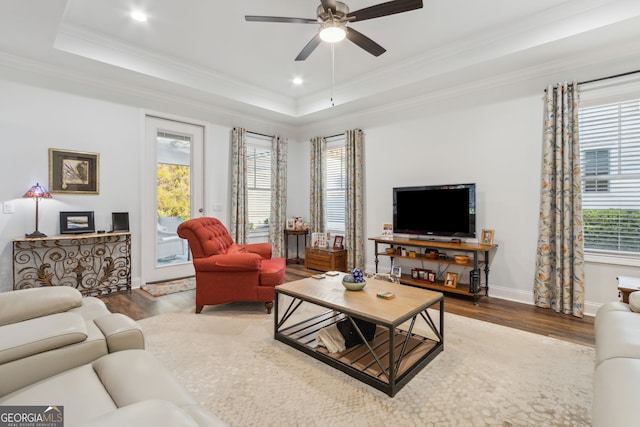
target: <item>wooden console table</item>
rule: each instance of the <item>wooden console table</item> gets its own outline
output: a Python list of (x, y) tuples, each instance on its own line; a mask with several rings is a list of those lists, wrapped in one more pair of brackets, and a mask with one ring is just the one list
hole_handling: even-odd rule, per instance
[(85, 296), (96, 296), (131, 289), (131, 232), (117, 232), (115, 233), (97, 233), (77, 235), (63, 235), (40, 238), (13, 238), (13, 290), (46, 286), (70, 286), (76, 288)]
[[(437, 279), (435, 283), (413, 278), (410, 274), (402, 274), (400, 279), (401, 283), (448, 293), (453, 293), (472, 297), (475, 305), (481, 296), (488, 296), (489, 284), (490, 251), (497, 249), (498, 245), (486, 245), (474, 243), (456, 243), (425, 240), (418, 240), (402, 238), (392, 238), (374, 237), (368, 239), (375, 242), (375, 259), (376, 273), (378, 270), (379, 256), (389, 257), (392, 268), (395, 258), (436, 265), (440, 270), (440, 266), (444, 266), (444, 271), (437, 272)], [(462, 276), (456, 287), (449, 287), (444, 285), (443, 277), (447, 268), (452, 265), (470, 269), (468, 283)], [(416, 256), (402, 255), (379, 250), (379, 245), (385, 245), (391, 248), (398, 247), (408, 247), (416, 250)], [(427, 258), (422, 251), (427, 249), (436, 250), (445, 256), (433, 259)], [(451, 255), (460, 254), (470, 254), (469, 261), (464, 263), (457, 263)], [(483, 266), (484, 274), (484, 284), (481, 275), (481, 266)]]

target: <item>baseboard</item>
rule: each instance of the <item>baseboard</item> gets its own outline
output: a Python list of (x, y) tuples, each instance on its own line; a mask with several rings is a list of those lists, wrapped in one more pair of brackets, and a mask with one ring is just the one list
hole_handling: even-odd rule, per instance
[[(524, 291), (494, 285), (490, 286), (489, 295), (493, 298), (503, 299), (526, 304), (533, 305), (533, 291)], [(598, 309), (602, 304), (590, 302), (585, 302), (584, 307), (584, 315), (589, 316), (595, 316)]]
[(131, 284), (131, 288), (134, 289), (140, 288), (141, 284), (141, 278), (137, 277), (139, 278), (132, 278)]

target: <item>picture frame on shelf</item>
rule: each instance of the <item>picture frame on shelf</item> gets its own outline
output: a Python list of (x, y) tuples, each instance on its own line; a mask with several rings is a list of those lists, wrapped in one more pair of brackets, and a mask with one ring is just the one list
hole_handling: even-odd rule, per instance
[(338, 235), (334, 236), (333, 249), (340, 250), (344, 247), (343, 246), (344, 236)]
[(60, 212), (60, 234), (76, 234), (95, 233), (94, 211), (75, 211), (73, 212)]
[(49, 191), (56, 193), (95, 194), (99, 194), (99, 153), (93, 153), (62, 150), (49, 148)]
[(385, 238), (393, 238), (393, 225), (390, 223), (384, 223), (383, 226), (382, 237)]
[(286, 224), (285, 228), (288, 230), (294, 230), (295, 228), (295, 218), (291, 217), (293, 218), (287, 218), (286, 220)]
[(483, 229), (481, 235), (481, 244), (488, 245), (492, 245), (494, 240), (494, 230), (492, 229)]
[(455, 288), (457, 287), (458, 277), (458, 273), (448, 272), (447, 271), (444, 282), (444, 286), (447, 287)]
[(316, 232), (317, 233), (312, 233), (312, 238), (311, 243), (312, 247), (324, 249), (328, 247), (328, 233), (324, 233)]
[(431, 283), (435, 283), (436, 281), (436, 273), (432, 271), (430, 271), (427, 273), (426, 280)]
[(395, 265), (392, 267), (391, 274), (391, 275), (397, 277), (395, 278), (400, 278), (401, 276), (401, 266)]

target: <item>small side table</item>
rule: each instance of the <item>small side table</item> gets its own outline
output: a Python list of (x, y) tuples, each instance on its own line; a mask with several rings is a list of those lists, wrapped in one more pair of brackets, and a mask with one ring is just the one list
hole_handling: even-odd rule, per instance
[[(297, 230), (285, 229), (284, 233), (285, 235), (285, 241), (284, 248), (286, 259), (287, 264), (293, 263), (298, 264), (304, 264), (304, 259), (299, 257), (299, 237), (304, 236), (304, 247), (306, 247), (307, 241), (308, 229), (301, 230)], [(288, 258), (288, 244), (289, 236), (293, 236), (291, 235), (296, 236), (296, 258)]]
[(620, 276), (617, 278), (618, 282), (618, 289), (620, 294), (622, 298), (622, 302), (627, 303), (629, 302), (629, 294), (636, 291), (640, 290), (640, 278), (625, 276)]

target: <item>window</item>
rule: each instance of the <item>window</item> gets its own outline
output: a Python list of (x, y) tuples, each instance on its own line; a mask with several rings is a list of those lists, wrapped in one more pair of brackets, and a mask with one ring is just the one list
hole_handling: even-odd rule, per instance
[(600, 175), (609, 175), (610, 171), (609, 149), (601, 149), (597, 150), (585, 150), (583, 154), (584, 162), (584, 175), (585, 179), (584, 192), (609, 192), (609, 180), (599, 180), (596, 178)]
[(581, 107), (579, 113), (579, 140), (580, 144), (583, 193), (583, 216), (585, 235), (585, 249), (590, 251), (609, 252), (620, 254), (640, 254), (640, 179), (640, 98), (611, 103)]
[(247, 135), (247, 183), (249, 227), (250, 233), (263, 232), (268, 231), (271, 208), (271, 141), (257, 137)]
[(327, 141), (326, 156), (326, 180), (325, 184), (326, 200), (325, 206), (326, 212), (327, 230), (333, 234), (338, 233), (344, 233), (345, 228), (346, 190), (346, 165), (345, 136), (341, 135)]

